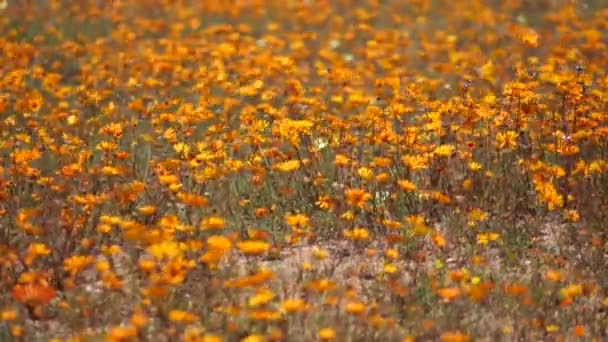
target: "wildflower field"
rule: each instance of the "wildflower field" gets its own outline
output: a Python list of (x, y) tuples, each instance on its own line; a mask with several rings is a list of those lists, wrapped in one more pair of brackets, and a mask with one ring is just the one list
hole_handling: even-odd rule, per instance
[(1, 0), (0, 9), (0, 341), (607, 341), (608, 333), (608, 3), (602, 1), (548, 0), (385, 0), (231, 0)]

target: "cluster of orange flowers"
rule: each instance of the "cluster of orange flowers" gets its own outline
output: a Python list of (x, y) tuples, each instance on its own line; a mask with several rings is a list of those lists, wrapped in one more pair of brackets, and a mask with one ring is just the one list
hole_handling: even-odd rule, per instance
[[(281, 1), (57, 0), (47, 2), (0, 1), (0, 286), (0, 337), (28, 339), (49, 338), (82, 340), (100, 335), (111, 341), (154, 339), (158, 336), (189, 341), (353, 340), (420, 340), (467, 341), (476, 337), (533, 339), (600, 336), (607, 330), (608, 283), (597, 269), (606, 265), (604, 226), (608, 204), (608, 68), (608, 8), (599, 1), (467, 1)], [(35, 323), (52, 321), (56, 330), (38, 332)]]

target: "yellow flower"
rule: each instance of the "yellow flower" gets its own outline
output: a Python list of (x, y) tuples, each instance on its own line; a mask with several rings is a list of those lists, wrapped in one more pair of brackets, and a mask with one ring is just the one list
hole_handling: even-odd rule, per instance
[(450, 156), (453, 152), (454, 151), (454, 147), (451, 145), (441, 145), (437, 147), (436, 147), (433, 152), (434, 154), (442, 157), (446, 157)]
[(349, 210), (345, 212), (339, 217), (347, 221), (352, 221), (355, 217), (355, 213), (351, 210)]
[(500, 149), (507, 149), (507, 150), (516, 148), (517, 146), (518, 138), (518, 134), (514, 131), (507, 131), (503, 133), (499, 132), (496, 136), (497, 147)]
[(221, 342), (223, 341), (221, 337), (213, 335), (206, 335), (202, 338), (202, 342)]
[(121, 250), (120, 246), (116, 245), (109, 245), (107, 246), (102, 246), (101, 248), (101, 252), (106, 255), (109, 256), (115, 255), (119, 253)]
[(214, 236), (210, 236), (207, 240), (207, 243), (210, 249), (216, 250), (219, 251), (227, 251), (231, 246), (231, 241), (227, 238), (223, 236), (216, 235), (212, 235)]
[(214, 216), (210, 216), (212, 217), (208, 217), (201, 220), (200, 225), (201, 230), (209, 230), (213, 229), (216, 230), (220, 230), (225, 228), (225, 221), (222, 217)]
[(551, 332), (550, 333), (559, 331), (559, 326), (557, 325), (552, 324), (545, 327), (545, 328), (547, 332)]
[(169, 320), (173, 322), (186, 323), (192, 323), (198, 320), (198, 316), (195, 315), (186, 311), (178, 310), (171, 310), (169, 313)]
[(489, 241), (488, 236), (489, 235), (485, 233), (481, 233), (477, 235), (477, 243), (481, 245), (487, 245)]
[(299, 169), (302, 163), (298, 160), (289, 160), (275, 165), (275, 169), (279, 170), (283, 172), (291, 172), (295, 171)]
[(389, 248), (391, 249), (387, 249), (385, 253), (386, 257), (390, 259), (395, 259), (399, 258), (399, 251), (395, 249)]
[(366, 167), (362, 167), (358, 169), (358, 174), (362, 179), (367, 181), (373, 178), (374, 176), (374, 171)]
[(468, 166), (471, 171), (476, 172), (480, 171), (482, 169), (482, 165), (480, 163), (473, 161), (471, 161)]
[(262, 335), (248, 335), (248, 336), (242, 339), (241, 342), (262, 342), (266, 341), (265, 337)]
[(306, 306), (306, 302), (301, 299), (287, 299), (282, 302), (281, 305), (282, 310), (286, 312), (287, 313), (292, 313), (305, 310), (307, 305)]
[(102, 173), (107, 176), (117, 176), (122, 174), (121, 170), (115, 167), (107, 166), (106, 166), (101, 169)]
[(96, 145), (96, 149), (99, 150), (106, 152), (110, 152), (114, 150), (117, 146), (114, 142), (102, 141)]
[(142, 215), (149, 216), (155, 213), (156, 211), (156, 207), (152, 205), (146, 205), (148, 206), (144, 206), (140, 207), (137, 209)]
[(169, 185), (176, 184), (178, 183), (178, 179), (177, 176), (168, 174), (169, 175), (163, 175), (159, 176), (159, 182), (163, 185)]
[(314, 247), (313, 250), (313, 256), (318, 259), (326, 259), (329, 255), (329, 254), (326, 250), (316, 247)]
[(583, 289), (582, 285), (578, 284), (573, 284), (568, 286), (561, 289), (559, 293), (561, 298), (574, 298), (582, 294), (583, 290)]
[(330, 328), (323, 328), (319, 330), (318, 335), (319, 339), (323, 340), (324, 341), (332, 340), (336, 338), (336, 332), (334, 329)]
[(177, 142), (177, 133), (174, 128), (169, 128), (164, 131), (163, 136), (169, 143), (174, 144)]
[(261, 289), (255, 295), (251, 296), (248, 300), (248, 306), (251, 307), (256, 307), (269, 303), (275, 296), (273, 292), (267, 289)]
[(428, 163), (428, 156), (424, 155), (406, 155), (402, 157), (402, 163), (413, 171), (424, 169), (427, 167)]
[(383, 269), (384, 273), (390, 274), (394, 274), (398, 272), (398, 269), (396, 265), (389, 263), (388, 263), (384, 265)]
[(425, 219), (423, 216), (419, 215), (411, 215), (406, 218), (407, 223), (410, 225), (412, 232), (419, 235), (423, 235), (427, 233), (428, 231), (428, 227), (426, 224)]
[(154, 244), (148, 247), (147, 251), (158, 260), (166, 258), (169, 259), (173, 258), (182, 254), (183, 251), (181, 247), (177, 242), (173, 241), (164, 241), (159, 243)]
[(176, 154), (182, 158), (187, 157), (190, 153), (190, 149), (191, 149), (190, 145), (184, 143), (178, 142), (173, 145), (174, 152), (178, 153)]
[(349, 239), (357, 241), (361, 241), (366, 240), (369, 238), (369, 232), (367, 229), (358, 227), (356, 228), (345, 230), (343, 231), (343, 235)]
[(245, 240), (247, 241), (237, 242), (237, 246), (240, 251), (247, 255), (258, 255), (266, 253), (269, 249), (269, 243), (259, 240)]
[(488, 216), (488, 213), (483, 211), (480, 209), (477, 208), (472, 210), (471, 211), (469, 214), (469, 220), (476, 222), (481, 222), (486, 220)]
[(491, 241), (496, 241), (500, 239), (500, 235), (499, 233), (491, 232), (490, 232), (488, 237), (489, 237), (490, 242)]
[(45, 244), (41, 243), (33, 243), (29, 246), (28, 250), (28, 254), (34, 256), (40, 256), (49, 255), (51, 251), (48, 248)]
[(64, 270), (72, 276), (74, 276), (80, 272), (92, 262), (92, 257), (88, 256), (73, 256), (64, 260)]
[(491, 232), (489, 233), (481, 233), (477, 234), (477, 243), (481, 245), (486, 245), (490, 242), (496, 241), (500, 239), (500, 234)]
[(12, 309), (8, 310), (5, 310), (0, 313), (0, 319), (4, 321), (14, 321), (17, 317), (18, 315), (16, 310)]
[(70, 115), (69, 117), (68, 115), (67, 121), (66, 119), (68, 125), (71, 126), (77, 125), (76, 124), (80, 121), (78, 116), (74, 115)]
[(285, 218), (286, 223), (293, 228), (302, 228), (308, 226), (309, 222), (309, 218), (306, 215), (302, 214), (296, 214), (294, 215), (286, 215)]

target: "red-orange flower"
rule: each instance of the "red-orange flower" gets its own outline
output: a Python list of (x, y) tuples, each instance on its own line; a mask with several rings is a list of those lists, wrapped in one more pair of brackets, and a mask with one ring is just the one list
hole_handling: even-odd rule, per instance
[(33, 307), (41, 305), (45, 305), (49, 303), (56, 295), (55, 289), (49, 286), (42, 284), (30, 283), (25, 284), (18, 284), (14, 286), (12, 292), (12, 296), (19, 302), (27, 306)]

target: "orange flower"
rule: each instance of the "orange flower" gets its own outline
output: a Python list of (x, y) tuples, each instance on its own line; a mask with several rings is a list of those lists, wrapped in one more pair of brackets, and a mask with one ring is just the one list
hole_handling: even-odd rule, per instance
[(39, 91), (36, 90), (31, 92), (27, 95), (26, 102), (26, 109), (31, 112), (38, 112), (42, 106), (44, 102), (44, 98), (42, 96)]
[(417, 186), (412, 182), (408, 180), (404, 179), (398, 181), (398, 184), (401, 189), (407, 192), (411, 192), (416, 190), (417, 188)]
[(337, 167), (343, 167), (348, 165), (351, 163), (351, 159), (341, 154), (337, 154), (335, 157), (335, 162), (334, 162)]
[(260, 218), (267, 216), (270, 212), (271, 211), (267, 208), (255, 208), (253, 212), (255, 217)]
[(357, 315), (360, 314), (365, 311), (366, 307), (367, 306), (363, 303), (359, 302), (348, 302), (346, 306), (346, 312)]
[(432, 240), (435, 245), (440, 248), (444, 248), (446, 245), (446, 241), (442, 234), (437, 232), (436, 232), (432, 234)]
[(309, 286), (314, 290), (318, 292), (324, 292), (334, 288), (337, 285), (330, 280), (325, 278), (325, 279), (316, 280), (311, 282)]
[(249, 318), (254, 320), (265, 321), (276, 321), (280, 319), (281, 317), (281, 313), (277, 311), (261, 310), (257, 310), (249, 313)]
[(448, 288), (443, 288), (438, 290), (438, 294), (444, 301), (448, 302), (452, 301), (458, 297), (460, 296), (461, 292), (459, 288), (457, 287), (452, 287)]
[(345, 192), (346, 200), (349, 204), (356, 207), (361, 208), (365, 205), (366, 202), (372, 198), (372, 195), (365, 191), (361, 189), (347, 189)]
[(548, 270), (545, 275), (546, 279), (552, 282), (561, 282), (563, 279), (562, 274), (558, 271), (552, 270)]
[(249, 287), (258, 286), (266, 282), (275, 278), (275, 274), (271, 271), (266, 269), (262, 269), (254, 274), (248, 276), (236, 278), (237, 279), (232, 279), (225, 281), (224, 286), (227, 288), (242, 288)]
[(469, 341), (469, 340), (468, 336), (459, 331), (455, 331), (453, 332), (447, 332), (443, 333), (440, 337), (440, 341), (443, 342), (465, 342)]
[(181, 192), (177, 194), (177, 196), (184, 204), (195, 207), (205, 207), (207, 206), (209, 201), (206, 197), (196, 194), (192, 193), (185, 193)]
[(573, 336), (578, 337), (583, 337), (585, 334), (585, 327), (582, 325), (576, 325), (573, 329), (573, 333), (572, 331)]
[(116, 342), (121, 341), (126, 341), (136, 336), (137, 332), (137, 328), (134, 326), (119, 326), (111, 329), (106, 338), (106, 341)]

